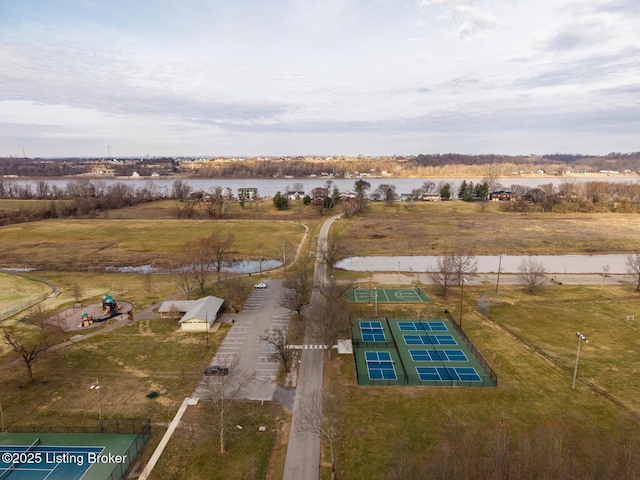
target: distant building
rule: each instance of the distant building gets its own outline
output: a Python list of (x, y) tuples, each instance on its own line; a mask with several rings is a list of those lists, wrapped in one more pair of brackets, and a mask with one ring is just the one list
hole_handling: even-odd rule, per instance
[(258, 189), (256, 188), (238, 188), (238, 201), (252, 201), (257, 198), (258, 194)]
[(305, 191), (290, 191), (286, 192), (286, 197), (290, 200), (299, 200), (303, 199), (305, 195)]
[(498, 190), (500, 191), (495, 191), (489, 194), (489, 200), (494, 201), (515, 201), (516, 199), (516, 195), (510, 191), (504, 190)]

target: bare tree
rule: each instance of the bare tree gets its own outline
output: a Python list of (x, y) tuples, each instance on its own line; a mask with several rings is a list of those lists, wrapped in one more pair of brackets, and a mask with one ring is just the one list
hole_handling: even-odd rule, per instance
[(461, 285), (463, 277), (468, 276), (475, 276), (477, 273), (477, 259), (471, 252), (465, 253), (458, 250), (451, 255), (452, 263), (456, 276), (457, 285)]
[(174, 281), (184, 294), (188, 301), (191, 297), (191, 293), (198, 283), (198, 279), (192, 263), (187, 259), (183, 258), (181, 262), (179, 260), (173, 269), (174, 273), (173, 277)]
[(460, 285), (464, 276), (474, 276), (477, 272), (477, 261), (474, 255), (470, 253), (464, 253), (457, 251), (452, 254), (439, 257), (435, 268), (431, 267), (432, 272), (430, 275), (431, 282), (438, 288), (443, 296), (446, 296), (449, 288), (455, 285)]
[(440, 292), (444, 296), (446, 296), (449, 288), (453, 286), (457, 277), (452, 256), (443, 256), (438, 258), (436, 267), (430, 267), (427, 269), (432, 271), (429, 276), (432, 283)]
[(373, 193), (389, 205), (393, 204), (397, 197), (396, 191), (396, 187), (394, 185), (386, 184), (380, 184)]
[(210, 218), (222, 218), (224, 215), (229, 202), (229, 199), (223, 188), (219, 186), (215, 186), (210, 189), (210, 194), (206, 197), (204, 202), (207, 213)]
[(532, 257), (528, 257), (527, 259), (523, 259), (518, 267), (520, 278), (530, 293), (538, 287), (544, 284), (546, 280), (546, 270), (541, 262)]
[(50, 312), (45, 308), (43, 302), (37, 304), (29, 309), (29, 315), (34, 325), (38, 326), (41, 332), (41, 337), (42, 343), (46, 345), (46, 333), (47, 321), (50, 316)]
[(223, 284), (226, 289), (227, 297), (227, 301), (229, 309), (235, 310), (234, 303), (237, 298), (240, 297), (245, 290), (245, 286), (242, 282), (239, 277), (235, 276), (231, 276), (224, 281)]
[(268, 360), (273, 361), (277, 361), (281, 363), (286, 373), (289, 373), (292, 355), (292, 350), (285, 332), (281, 329), (276, 329), (272, 330), (267, 330), (263, 336), (259, 336), (261, 340), (271, 347), (271, 349), (267, 356)]
[(200, 286), (201, 293), (205, 293), (205, 285), (208, 278), (212, 273), (214, 268), (212, 263), (213, 251), (213, 246), (210, 238), (202, 238), (186, 243), (183, 247), (183, 257), (186, 265), (189, 265), (190, 270), (194, 277), (196, 282)]
[(280, 300), (279, 305), (290, 310), (294, 311), (298, 314), (298, 318), (302, 321), (302, 312), (303, 308), (308, 302), (313, 289), (313, 272), (310, 266), (309, 262), (301, 262), (293, 269), (289, 271), (283, 282), (284, 291)]
[(72, 286), (72, 294), (76, 302), (80, 303), (83, 293), (82, 288), (78, 282), (74, 282)]
[(341, 336), (347, 336), (349, 333), (349, 320), (344, 306), (340, 300), (322, 297), (320, 300), (314, 302), (307, 326), (309, 332), (312, 336), (321, 341), (328, 351), (329, 360), (333, 360), (333, 347)]
[(223, 234), (216, 231), (209, 238), (211, 252), (212, 256), (211, 261), (217, 273), (218, 282), (221, 282), (221, 269), (230, 263), (230, 254), (235, 241), (235, 236), (231, 233)]
[(27, 370), (28, 376), (28, 382), (31, 383), (34, 381), (33, 370), (33, 364), (36, 360), (47, 348), (46, 342), (39, 342), (32, 345), (27, 345), (17, 340), (14, 334), (13, 334), (4, 326), (2, 326), (4, 340), (15, 352), (19, 354), (23, 361)]
[(242, 375), (237, 367), (236, 363), (229, 357), (218, 358), (218, 363), (221, 368), (218, 370), (219, 374), (205, 376), (206, 382), (210, 395), (213, 406), (217, 415), (217, 421), (214, 428), (218, 431), (221, 455), (226, 452), (226, 441), (229, 431), (231, 431), (230, 418), (234, 405), (241, 397), (251, 378)]
[(636, 291), (640, 291), (640, 254), (636, 253), (637, 254), (631, 254), (627, 256), (625, 264), (628, 276), (636, 283)]
[(314, 389), (306, 396), (302, 398), (299, 407), (299, 420), (296, 426), (298, 432), (312, 434), (327, 442), (330, 455), (331, 469), (331, 478), (336, 479), (335, 462), (335, 451), (334, 446), (336, 437), (339, 430), (338, 425), (339, 421), (338, 412), (339, 403), (335, 397), (329, 393), (325, 392), (324, 399), (322, 390)]
[(184, 200), (188, 197), (192, 190), (191, 186), (188, 185), (187, 182), (181, 179), (178, 179), (173, 182), (172, 187), (172, 194), (174, 199), (180, 200)]
[(143, 276), (143, 285), (145, 290), (149, 295), (152, 294), (153, 290), (153, 274), (150, 272), (145, 272)]
[(326, 240), (322, 241), (320, 248), (322, 262), (326, 264), (328, 268), (328, 275), (331, 277), (336, 264), (348, 256), (346, 237), (330, 231)]
[(285, 276), (287, 273), (287, 265), (290, 260), (294, 257), (296, 251), (295, 246), (288, 241), (286, 237), (282, 237), (281, 243), (278, 247), (278, 253), (283, 263)]

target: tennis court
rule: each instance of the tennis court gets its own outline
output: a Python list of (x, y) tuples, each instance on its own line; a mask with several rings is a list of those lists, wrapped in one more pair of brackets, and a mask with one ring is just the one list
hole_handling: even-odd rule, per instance
[(0, 480), (102, 480), (122, 478), (146, 441), (142, 435), (131, 434), (33, 433), (25, 433), (1, 432), (0, 437)]
[(358, 287), (347, 291), (347, 299), (349, 302), (370, 304), (375, 303), (424, 303), (431, 302), (431, 300), (424, 290), (417, 288), (406, 288), (402, 289), (386, 288), (360, 288)]
[(353, 348), (359, 385), (412, 385), (435, 386), (496, 386), (497, 377), (492, 378), (474, 354), (475, 348), (467, 342), (448, 319), (424, 320), (386, 319), (352, 319), (352, 330)]

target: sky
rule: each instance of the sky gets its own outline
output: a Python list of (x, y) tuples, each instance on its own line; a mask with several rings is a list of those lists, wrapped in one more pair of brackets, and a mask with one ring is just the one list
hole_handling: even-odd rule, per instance
[(552, 153), (599, 154), (640, 151), (640, 2), (636, 0), (152, 0), (0, 0), (0, 156), (57, 157), (328, 155), (411, 155), (435, 153), (500, 154), (522, 155)]

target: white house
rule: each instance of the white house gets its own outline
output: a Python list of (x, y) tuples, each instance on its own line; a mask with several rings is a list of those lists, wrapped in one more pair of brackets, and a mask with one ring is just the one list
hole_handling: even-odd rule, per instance
[(167, 314), (173, 310), (184, 314), (180, 320), (180, 327), (181, 331), (196, 331), (200, 332), (210, 330), (224, 304), (224, 300), (220, 298), (212, 296), (208, 296), (197, 300), (167, 301), (162, 303), (159, 309), (162, 318)]

